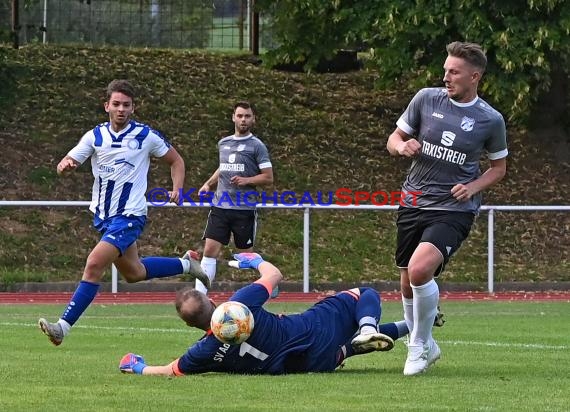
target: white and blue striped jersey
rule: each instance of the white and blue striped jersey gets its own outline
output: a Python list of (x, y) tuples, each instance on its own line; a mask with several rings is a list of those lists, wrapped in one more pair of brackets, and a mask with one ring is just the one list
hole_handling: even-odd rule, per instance
[(94, 214), (103, 220), (110, 217), (121, 215), (145, 216), (147, 212), (147, 204), (145, 195), (147, 188), (147, 177), (150, 164), (150, 156), (161, 157), (168, 152), (170, 145), (158, 132), (152, 129), (147, 125), (131, 120), (124, 129), (119, 132), (113, 132), (110, 122), (103, 123), (84, 134), (79, 143), (67, 155), (82, 164), (90, 157), (94, 179), (90, 209)]

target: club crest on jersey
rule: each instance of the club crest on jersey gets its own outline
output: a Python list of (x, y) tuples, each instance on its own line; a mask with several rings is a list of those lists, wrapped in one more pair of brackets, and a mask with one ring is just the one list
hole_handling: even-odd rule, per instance
[(237, 151), (243, 151), (245, 148), (246, 147), (245, 144), (240, 144), (239, 146), (238, 144)]
[(228, 160), (229, 163), (235, 163), (236, 158), (236, 154), (230, 154)]
[(464, 116), (462, 119), (461, 123), (461, 127), (464, 131), (468, 132), (473, 130), (474, 122), (475, 124), (475, 119)]
[(134, 150), (140, 149), (139, 148), (139, 143), (137, 140), (133, 139), (128, 139), (127, 141), (127, 145), (129, 149)]
[(445, 131), (442, 133), (441, 144), (448, 147), (453, 145), (454, 140), (456, 136), (456, 134), (450, 131)]

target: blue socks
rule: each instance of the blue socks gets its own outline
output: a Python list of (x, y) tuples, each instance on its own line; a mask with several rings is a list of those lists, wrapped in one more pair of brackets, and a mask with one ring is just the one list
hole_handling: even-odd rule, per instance
[(366, 287), (360, 288), (360, 297), (356, 306), (356, 318), (358, 321), (360, 328), (365, 324), (369, 324), (376, 328), (381, 316), (381, 308), (380, 299), (376, 290)]
[[(98, 283), (94, 283), (82, 280), (76, 289), (70, 301), (64, 311), (60, 319), (66, 322), (71, 326), (73, 326), (97, 295), (100, 286)], [(147, 279), (166, 277), (183, 274), (183, 266), (181, 260), (177, 258), (149, 257), (141, 260), (147, 271)]]
[(384, 324), (380, 324), (379, 327), (379, 332), (390, 337), (391, 338), (395, 341), (401, 337), (397, 326), (396, 323), (388, 323)]
[(161, 278), (179, 275), (184, 273), (182, 264), (180, 258), (154, 257), (148, 257), (141, 259), (141, 263), (145, 266), (147, 273), (146, 279)]
[(61, 318), (61, 319), (66, 321), (72, 327), (74, 324), (94, 299), (98, 291), (100, 285), (82, 280), (73, 295)]

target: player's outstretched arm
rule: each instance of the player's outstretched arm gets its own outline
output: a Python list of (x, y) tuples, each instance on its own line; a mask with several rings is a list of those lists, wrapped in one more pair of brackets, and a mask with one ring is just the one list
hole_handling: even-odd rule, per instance
[(150, 365), (145, 368), (143, 372), (144, 375), (167, 376), (169, 377), (174, 376), (179, 376), (174, 373), (173, 367), (174, 362), (171, 363), (166, 365), (158, 366), (150, 366)]
[(279, 269), (271, 263), (264, 261), (258, 267), (262, 280), (267, 280), (271, 283), (274, 288), (279, 284), (283, 277)]
[(132, 353), (128, 353), (122, 357), (119, 366), (119, 370), (123, 373), (146, 375), (169, 376), (176, 376), (174, 369), (177, 359), (169, 364), (160, 366), (151, 366), (146, 364), (144, 359), (141, 355), (137, 355)]
[(270, 285), (272, 290), (279, 284), (283, 277), (279, 269), (271, 263), (266, 261), (257, 253), (241, 253), (232, 255), (235, 260), (229, 262), (229, 266), (241, 269), (254, 269), (258, 270), (261, 276), (257, 282), (264, 283)]

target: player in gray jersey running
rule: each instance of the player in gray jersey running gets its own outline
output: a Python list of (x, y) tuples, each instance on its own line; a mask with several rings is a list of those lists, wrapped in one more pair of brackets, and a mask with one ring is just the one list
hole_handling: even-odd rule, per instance
[[(218, 142), (219, 156), (219, 167), (200, 189), (200, 193), (209, 192), (216, 187), (203, 237), (205, 244), (201, 266), (212, 282), (216, 273), (216, 260), (223, 245), (228, 245), (232, 234), (237, 253), (253, 251), (256, 232), (257, 218), (256, 204), (257, 202), (257, 186), (270, 186), (273, 182), (273, 169), (268, 151), (264, 143), (250, 132), (255, 123), (255, 115), (253, 107), (247, 102), (239, 102), (234, 105), (232, 118), (235, 128), (233, 135), (225, 137)], [(200, 280), (196, 280), (196, 289), (207, 294), (207, 289)]]
[[(439, 288), (434, 279), (443, 269), (452, 254), (456, 252), (469, 233), (475, 216), (481, 206), (481, 192), (501, 180), (505, 176), (507, 149), (504, 117), (477, 95), (478, 85), (486, 67), (487, 59), (480, 46), (472, 43), (454, 42), (446, 46), (448, 55), (444, 65), (444, 88), (428, 88), (419, 90), (397, 122), (396, 130), (388, 137), (387, 148), (391, 155), (413, 158), (412, 163), (402, 191), (421, 193), (414, 198), (405, 198), (405, 206), (398, 210), (396, 263), (400, 270), (404, 316), (410, 331), (407, 359), (403, 371), (404, 375), (415, 375), (423, 372), (441, 356), (441, 351), (432, 336), (432, 327), (439, 300)], [(483, 153), (487, 154), (491, 166), (481, 175), (479, 161)]]

